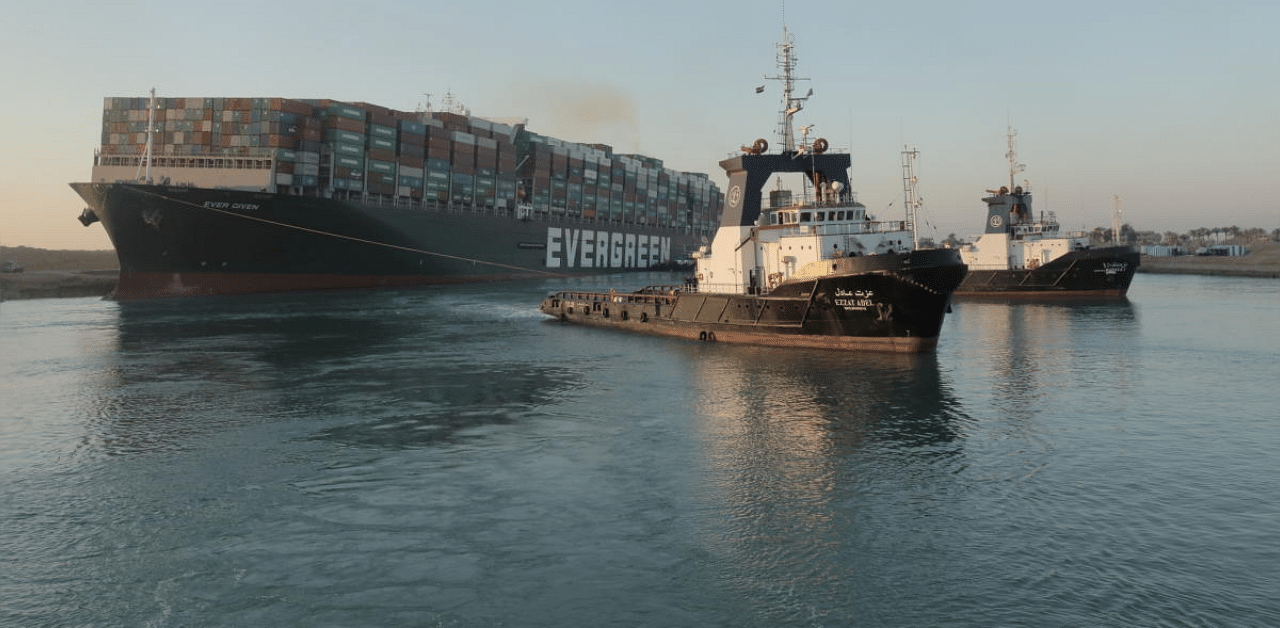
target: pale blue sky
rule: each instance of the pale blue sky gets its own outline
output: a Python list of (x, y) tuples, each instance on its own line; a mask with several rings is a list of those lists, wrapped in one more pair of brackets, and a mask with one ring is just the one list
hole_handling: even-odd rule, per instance
[[(724, 188), (717, 162), (758, 136), (774, 141), (779, 93), (776, 82), (758, 96), (753, 89), (774, 74), (784, 3), (776, 1), (520, 2), (242, 2), (3, 0), (0, 4), (0, 135), (0, 243), (55, 248), (111, 248), (100, 225), (83, 229), (75, 219), (83, 205), (66, 184), (89, 177), (105, 96), (143, 96), (153, 85), (161, 96), (327, 98), (365, 101), (407, 111), (450, 90), (479, 116), (527, 118), (532, 131), (573, 141), (598, 142), (658, 157), (675, 169), (708, 173)], [(786, 22), (796, 39), (800, 73), (816, 93), (796, 123), (811, 124), (836, 147), (852, 147), (854, 184), (860, 199), (875, 211), (902, 207), (901, 151), (905, 143), (921, 150), (918, 171), (928, 224), (922, 235), (981, 232), (983, 190), (1006, 181), (1005, 131), (1012, 121), (1039, 210), (1054, 210), (1068, 229), (1109, 225), (1113, 194), (1121, 196), (1125, 221), (1140, 229), (1183, 231), (1198, 226), (1280, 227), (1280, 45), (1280, 3), (1257, 0), (1142, 2), (868, 2), (793, 0), (785, 4)]]

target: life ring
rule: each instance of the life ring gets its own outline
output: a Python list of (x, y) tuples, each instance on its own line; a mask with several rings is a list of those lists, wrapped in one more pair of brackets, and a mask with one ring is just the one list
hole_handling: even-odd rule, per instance
[(765, 139), (759, 137), (753, 144), (750, 153), (756, 155), (761, 154), (767, 151), (769, 144)]
[(707, 335), (708, 335), (706, 331), (702, 331), (699, 335), (699, 340), (702, 341), (706, 341), (707, 339)]
[(640, 321), (643, 323), (648, 321), (648, 317), (646, 312), (642, 312), (640, 316)]
[(824, 138), (818, 138), (814, 143), (812, 149), (815, 154), (820, 154), (825, 152), (829, 147), (828, 141)]
[(714, 332), (710, 331), (706, 333), (706, 340), (709, 342), (716, 342), (716, 336)]

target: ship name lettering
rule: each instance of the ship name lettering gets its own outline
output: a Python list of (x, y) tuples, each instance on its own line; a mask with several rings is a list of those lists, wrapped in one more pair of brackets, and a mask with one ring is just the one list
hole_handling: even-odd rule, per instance
[(549, 268), (643, 268), (670, 260), (671, 237), (599, 230), (547, 227), (545, 264)]
[(850, 307), (869, 308), (875, 305), (871, 299), (861, 298), (856, 299), (836, 298), (834, 301), (835, 305), (842, 307)]
[(862, 299), (867, 299), (873, 297), (875, 293), (871, 290), (848, 290), (841, 288), (837, 288), (835, 291), (835, 296), (840, 297), (854, 297)]
[(222, 209), (245, 210), (251, 211), (259, 209), (261, 207), (259, 204), (243, 203), (235, 203), (211, 201), (206, 201), (203, 205), (204, 207), (214, 209)]

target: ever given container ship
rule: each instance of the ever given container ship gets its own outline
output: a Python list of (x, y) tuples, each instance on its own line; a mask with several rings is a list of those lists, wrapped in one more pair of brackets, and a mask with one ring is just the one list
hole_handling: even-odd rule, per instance
[(114, 297), (120, 300), (205, 295), (362, 288), (490, 281), (668, 267), (697, 247), (717, 222), (724, 196), (705, 174), (672, 171), (655, 158), (615, 153), (610, 146), (571, 143), (527, 131), (523, 123), (483, 119), (455, 106), (436, 112), (403, 112), (365, 103), (275, 98), (155, 98), (105, 98), (101, 149), (96, 152), (91, 181), (70, 184), (88, 205), (79, 218), (87, 226), (101, 221), (118, 255), (121, 273)]

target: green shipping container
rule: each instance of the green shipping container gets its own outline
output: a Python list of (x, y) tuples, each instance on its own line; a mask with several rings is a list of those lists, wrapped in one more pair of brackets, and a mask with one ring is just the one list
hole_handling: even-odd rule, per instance
[(377, 124), (370, 124), (368, 127), (368, 132), (371, 137), (379, 137), (389, 139), (394, 142), (397, 138), (397, 133), (395, 128), (390, 127)]
[(346, 167), (356, 169), (362, 169), (364, 166), (364, 160), (363, 156), (340, 155), (335, 155), (333, 161), (333, 165), (342, 167)]
[(338, 129), (329, 129), (324, 132), (323, 138), (326, 143), (334, 143), (339, 142), (353, 144), (363, 146), (365, 142), (365, 134)]
[(365, 153), (364, 147), (360, 145), (338, 142), (331, 144), (334, 155), (345, 155), (350, 156), (363, 157)]
[(346, 105), (334, 104), (328, 107), (325, 112), (328, 115), (338, 116), (356, 120), (364, 121), (366, 117), (364, 111), (358, 108)]

